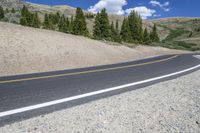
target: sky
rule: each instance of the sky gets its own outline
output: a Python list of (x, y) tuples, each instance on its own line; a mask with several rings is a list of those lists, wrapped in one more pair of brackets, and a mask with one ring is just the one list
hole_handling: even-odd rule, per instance
[(145, 19), (154, 19), (158, 18), (175, 17), (200, 17), (200, 0), (26, 0), (26, 1), (39, 4), (56, 5), (67, 5), (75, 7), (80, 7), (85, 10), (87, 10), (91, 12), (96, 13), (101, 10), (101, 9), (106, 8), (108, 13), (109, 13), (127, 16), (132, 10), (134, 10), (139, 13), (142, 18)]

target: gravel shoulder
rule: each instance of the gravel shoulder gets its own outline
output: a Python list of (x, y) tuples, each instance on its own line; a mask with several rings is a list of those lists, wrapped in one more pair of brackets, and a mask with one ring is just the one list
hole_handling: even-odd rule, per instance
[(199, 80), (200, 74), (200, 70), (185, 76), (175, 79), (140, 89), (107, 98), (95, 101), (85, 104), (67, 109), (40, 116), (19, 122), (4, 126), (5, 127), (0, 128), (0, 132), (5, 133), (15, 132), (16, 133), (25, 133), (29, 132), (34, 133), (64, 133), (62, 132), (71, 133), (111, 133), (122, 133), (145, 132), (187, 132), (196, 133), (200, 132), (200, 84)]

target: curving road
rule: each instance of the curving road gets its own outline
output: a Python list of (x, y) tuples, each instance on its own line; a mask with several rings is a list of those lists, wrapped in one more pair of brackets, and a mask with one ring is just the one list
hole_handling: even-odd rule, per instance
[(6, 77), (0, 77), (0, 126), (13, 122), (25, 119), (39, 115), (70, 107), (88, 102), (99, 99), (136, 89), (163, 81), (175, 78), (192, 72), (200, 68), (200, 55), (185, 54), (187, 55), (168, 55), (151, 58), (129, 62), (122, 63), (109, 65), (100, 66), (85, 68), (52, 72), (42, 73), (23, 75), (12, 76)]

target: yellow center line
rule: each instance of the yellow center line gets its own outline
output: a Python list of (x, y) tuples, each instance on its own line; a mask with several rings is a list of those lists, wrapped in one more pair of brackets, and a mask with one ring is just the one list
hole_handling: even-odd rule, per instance
[(115, 70), (127, 68), (140, 66), (144, 66), (145, 65), (157, 63), (167, 61), (175, 58), (179, 55), (174, 55), (174, 56), (167, 58), (159, 60), (157, 60), (149, 62), (138, 64), (136, 64), (124, 66), (109, 68), (102, 69), (96, 70), (90, 70), (81, 72), (77, 72), (69, 73), (61, 74), (46, 76), (37, 77), (29, 78), (25, 78), (13, 80), (1, 81), (0, 80), (0, 84), (7, 83), (12, 83), (26, 81), (34, 80), (45, 79), (58, 77), (69, 76), (75, 75), (86, 74), (97, 72), (109, 71), (110, 70)]

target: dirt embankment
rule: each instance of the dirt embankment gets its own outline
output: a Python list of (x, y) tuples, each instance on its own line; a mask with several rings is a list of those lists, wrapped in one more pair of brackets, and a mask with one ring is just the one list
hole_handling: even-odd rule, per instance
[(20, 74), (40, 72), (67, 69), (85, 67), (97, 65), (107, 64), (120, 62), (143, 58), (151, 56), (166, 54), (177, 53), (181, 53), (182, 51), (171, 50), (164, 48), (157, 47), (139, 46), (133, 49), (123, 46), (118, 46), (108, 45), (102, 42), (93, 40), (88, 38), (77, 36), (51, 31), (26, 27), (21, 26), (13, 24), (0, 22), (0, 76)]

